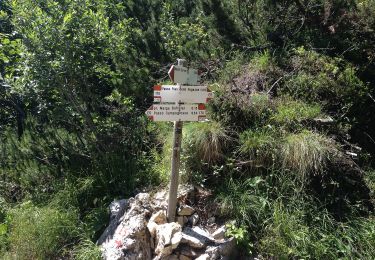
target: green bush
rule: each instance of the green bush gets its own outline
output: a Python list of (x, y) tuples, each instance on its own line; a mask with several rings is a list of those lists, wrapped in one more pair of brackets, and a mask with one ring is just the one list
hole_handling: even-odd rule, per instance
[(286, 81), (281, 89), (281, 93), (288, 94), (296, 99), (300, 99), (309, 102), (313, 102), (320, 103), (326, 111), (334, 111), (339, 115), (347, 113), (354, 109), (355, 104), (360, 104), (364, 101), (367, 88), (365, 84), (357, 77), (355, 68), (341, 59), (323, 55), (313, 51), (308, 51), (301, 47), (295, 50), (295, 55), (291, 57), (291, 62), (294, 72)]
[(275, 113), (270, 118), (277, 124), (281, 125), (285, 125), (296, 128), (300, 122), (314, 119), (321, 115), (321, 109), (318, 104), (310, 105), (300, 101), (291, 100), (287, 98), (282, 99), (278, 100)]
[(2, 254), (7, 249), (8, 245), (8, 228), (7, 213), (9, 209), (9, 206), (1, 196), (0, 197), (0, 258)]
[(268, 52), (258, 54), (250, 55), (243, 53), (234, 57), (221, 69), (217, 79), (218, 85), (213, 101), (210, 106), (211, 116), (217, 121), (219, 121), (225, 125), (236, 130), (245, 130), (246, 128), (263, 125), (267, 120), (273, 108), (273, 106), (269, 91), (280, 71), (275, 64), (273, 59)]
[(28, 202), (19, 207), (14, 209), (10, 213), (11, 216), (9, 238), (10, 244), (10, 250), (12, 254), (16, 255), (17, 259), (41, 259), (39, 260), (56, 258), (64, 255), (69, 248), (72, 242), (77, 238), (80, 232), (77, 212), (71, 211), (63, 211), (55, 208), (34, 206)]

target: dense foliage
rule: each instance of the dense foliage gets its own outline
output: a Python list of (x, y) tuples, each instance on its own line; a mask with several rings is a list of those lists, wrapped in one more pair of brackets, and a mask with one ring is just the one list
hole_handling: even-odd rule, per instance
[(375, 48), (375, 2), (371, 0), (242, 0), (136, 0), (6, 0), (0, 2), (0, 259), (56, 259), (60, 258), (99, 259), (100, 253), (94, 243), (108, 222), (107, 206), (113, 199), (131, 196), (142, 189), (164, 184), (168, 178), (170, 145), (170, 125), (150, 123), (143, 113), (152, 102), (151, 85), (167, 81), (166, 72), (177, 58), (184, 58), (203, 71), (203, 79), (217, 94), (209, 106), (211, 123), (186, 124), (184, 128), (183, 179), (212, 189), (221, 207), (222, 217), (236, 221), (229, 226), (228, 234), (237, 238), (245, 253), (276, 258), (331, 259), (373, 259), (375, 255), (375, 232), (373, 206), (375, 179)]

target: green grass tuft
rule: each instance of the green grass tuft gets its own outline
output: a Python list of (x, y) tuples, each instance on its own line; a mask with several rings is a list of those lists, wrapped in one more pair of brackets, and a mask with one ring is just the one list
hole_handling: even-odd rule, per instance
[(288, 99), (280, 99), (277, 105), (276, 112), (272, 117), (275, 123), (282, 125), (289, 125), (299, 123), (303, 122), (302, 121), (314, 119), (322, 114), (321, 108), (318, 104), (310, 105), (300, 101), (296, 101)]
[(308, 174), (311, 173), (317, 174), (322, 172), (326, 163), (330, 156), (337, 152), (335, 145), (332, 140), (317, 133), (311, 131), (305, 130), (297, 134), (290, 134), (286, 137), (281, 149), (281, 161), (283, 169), (293, 171), (298, 173), (304, 177)]
[(249, 164), (256, 167), (268, 167), (274, 163), (276, 154), (277, 140), (276, 134), (272, 128), (264, 128), (256, 130), (248, 130), (244, 132), (240, 135), (240, 143), (239, 152), (246, 160), (250, 160)]
[(223, 159), (224, 155), (224, 151), (230, 140), (226, 130), (220, 123), (214, 122), (209, 122), (205, 123), (195, 123), (187, 124), (183, 127), (184, 131), (185, 148), (189, 149), (189, 151), (194, 151), (195, 155), (195, 159), (201, 160), (205, 163), (211, 165), (218, 162)]

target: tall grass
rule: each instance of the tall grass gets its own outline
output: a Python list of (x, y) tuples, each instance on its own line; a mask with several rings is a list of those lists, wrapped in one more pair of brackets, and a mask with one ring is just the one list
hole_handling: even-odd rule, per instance
[(262, 219), (266, 219), (266, 214), (268, 207), (268, 201), (267, 194), (261, 192), (264, 185), (264, 180), (259, 177), (255, 177), (244, 180), (236, 180), (232, 178), (226, 180), (225, 185), (221, 186), (218, 192), (217, 199), (221, 208), (221, 213), (228, 217), (235, 218), (240, 225), (245, 225), (249, 227), (256, 227)]
[(308, 120), (314, 119), (322, 114), (321, 107), (317, 104), (308, 104), (301, 101), (297, 101), (286, 97), (277, 100), (276, 110), (274, 114), (272, 115), (271, 119), (277, 124), (281, 125), (285, 125), (295, 127), (299, 123)]
[(202, 161), (207, 164), (211, 165), (218, 162), (223, 159), (224, 155), (225, 149), (229, 143), (230, 139), (226, 129), (218, 122), (208, 122), (206, 123), (196, 123), (186, 124), (184, 128), (184, 137), (186, 148), (195, 153), (195, 158)]
[(79, 227), (78, 214), (73, 211), (66, 212), (49, 207), (37, 207), (30, 204), (23, 204), (22, 206), (12, 210), (10, 214), (11, 219), (10, 224), (9, 240), (10, 242), (10, 253), (16, 256), (16, 259), (24, 260), (35, 259), (41, 260), (48, 259), (54, 259), (63, 256), (68, 249), (67, 247), (67, 242), (72, 242), (80, 234)]
[(375, 252), (375, 223), (373, 218), (354, 218), (350, 221), (345, 223), (337, 222), (327, 211), (317, 208), (313, 201), (304, 201), (304, 203), (300, 203), (296, 200), (294, 204), (285, 205), (278, 202), (274, 204), (272, 208), (273, 212), (271, 221), (265, 227), (264, 232), (259, 241), (259, 250), (265, 255), (271, 256), (280, 259), (348, 259), (373, 259)]
[(96, 244), (89, 240), (83, 240), (76, 246), (73, 252), (75, 260), (102, 260), (101, 252), (100, 248)]
[(277, 141), (279, 138), (275, 132), (272, 128), (263, 128), (255, 130), (247, 130), (240, 134), (240, 145), (238, 149), (241, 156), (247, 161), (243, 162), (253, 167), (262, 167), (267, 168), (273, 165), (275, 161), (277, 154)]
[(294, 134), (290, 134), (286, 136), (281, 148), (281, 161), (283, 169), (287, 169), (295, 172), (299, 174), (303, 177), (310, 173), (317, 174), (323, 172), (327, 160), (337, 152), (337, 150), (332, 140), (317, 133), (311, 131), (305, 130), (300, 133)]

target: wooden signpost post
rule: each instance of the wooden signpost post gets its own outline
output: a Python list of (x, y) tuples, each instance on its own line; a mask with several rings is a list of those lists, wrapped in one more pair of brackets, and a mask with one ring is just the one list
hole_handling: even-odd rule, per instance
[(206, 114), (205, 105), (209, 100), (213, 98), (213, 93), (205, 86), (199, 86), (200, 77), (198, 70), (185, 67), (185, 60), (178, 59), (178, 65), (172, 65), (168, 73), (170, 78), (176, 85), (160, 85), (154, 86), (154, 104), (146, 111), (146, 115), (153, 121), (174, 121), (173, 148), (172, 153), (171, 172), (167, 216), (169, 222), (174, 222), (176, 213), (180, 158), (183, 121), (206, 121)]

